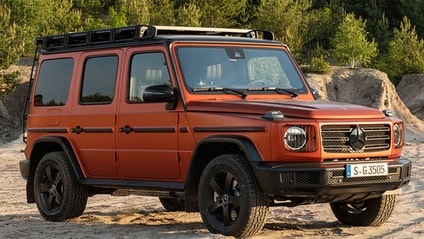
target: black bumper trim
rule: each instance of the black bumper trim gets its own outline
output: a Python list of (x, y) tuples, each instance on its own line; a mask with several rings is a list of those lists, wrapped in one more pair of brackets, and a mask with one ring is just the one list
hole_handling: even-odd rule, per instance
[(389, 162), (389, 172), (387, 176), (380, 176), (349, 178), (345, 177), (345, 168), (344, 164), (331, 165), (318, 163), (299, 163), (271, 164), (252, 162), (252, 167), (255, 174), (261, 187), (267, 195), (281, 197), (296, 197), (307, 198), (327, 196), (332, 195), (383, 192), (397, 189), (410, 182), (411, 172), (411, 162), (403, 157)]

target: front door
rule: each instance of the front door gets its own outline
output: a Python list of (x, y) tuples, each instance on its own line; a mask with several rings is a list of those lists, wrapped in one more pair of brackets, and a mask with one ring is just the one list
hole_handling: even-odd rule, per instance
[(166, 110), (165, 103), (148, 103), (143, 100), (143, 92), (146, 87), (154, 85), (167, 85), (172, 87), (168, 60), (163, 48), (157, 47), (142, 50), (133, 48), (128, 51), (127, 58), (128, 73), (125, 85), (121, 93), (122, 97), (119, 106), (117, 118), (117, 153), (119, 172), (120, 176), (127, 178), (131, 178), (144, 180), (155, 179), (177, 179), (180, 175), (179, 168), (180, 170), (178, 155), (178, 133), (177, 129), (178, 115), (174, 110)]

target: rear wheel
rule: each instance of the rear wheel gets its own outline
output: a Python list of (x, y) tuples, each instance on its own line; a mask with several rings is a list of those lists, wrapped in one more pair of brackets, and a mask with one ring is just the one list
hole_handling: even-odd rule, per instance
[(330, 203), (331, 208), (334, 214), (338, 220), (342, 223), (347, 225), (358, 226), (378, 226), (382, 224), (388, 220), (392, 213), (395, 206), (396, 199), (396, 195), (382, 195), (381, 197), (355, 202), (344, 202)]
[(159, 197), (159, 199), (163, 207), (169, 211), (184, 211), (185, 209), (185, 202), (183, 199), (177, 198), (173, 198)]
[(35, 202), (41, 215), (47, 220), (52, 221), (63, 221), (80, 216), (84, 211), (86, 206), (88, 195), (88, 191), (86, 186), (82, 185), (78, 182), (71, 165), (65, 156), (63, 152), (52, 152), (43, 156), (38, 165), (35, 172), (34, 185)]
[(241, 237), (246, 237), (254, 235), (262, 229), (264, 225), (268, 210), (268, 198), (259, 186), (253, 173), (249, 167), (247, 161), (244, 156), (235, 154), (228, 154), (219, 156), (210, 162), (205, 169), (200, 179), (198, 195), (199, 201), (199, 207), (202, 218), (209, 231), (213, 233), (218, 233), (230, 236)]

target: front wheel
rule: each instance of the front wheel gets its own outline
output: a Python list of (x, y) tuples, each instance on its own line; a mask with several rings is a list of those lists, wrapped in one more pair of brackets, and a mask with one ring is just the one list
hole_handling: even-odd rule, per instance
[(395, 205), (396, 199), (396, 195), (382, 195), (381, 197), (355, 202), (344, 202), (330, 203), (331, 208), (334, 214), (339, 221), (344, 224), (354, 226), (378, 226), (382, 224), (388, 220), (392, 213)]
[(35, 172), (34, 185), (34, 193), (36, 204), (41, 215), (48, 221), (63, 221), (77, 217), (81, 215), (85, 209), (87, 203), (88, 193), (87, 187), (78, 182), (71, 165), (65, 156), (63, 152), (52, 152), (43, 156), (38, 165)]
[(264, 225), (268, 210), (269, 202), (267, 197), (259, 186), (257, 181), (244, 156), (236, 154), (220, 155), (214, 159), (207, 165), (200, 178), (198, 194), (200, 212), (203, 220), (208, 229), (212, 233), (219, 233), (225, 235), (239, 237), (246, 237), (254, 235), (262, 229)]

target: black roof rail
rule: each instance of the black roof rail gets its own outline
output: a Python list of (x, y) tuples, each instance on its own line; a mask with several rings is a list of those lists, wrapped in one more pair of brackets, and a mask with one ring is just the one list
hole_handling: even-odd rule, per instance
[(53, 50), (63, 48), (101, 44), (149, 39), (151, 39), (159, 35), (206, 35), (229, 36), (233, 36), (273, 40), (274, 36), (271, 31), (261, 30), (242, 29), (220, 28), (194, 27), (166, 26), (137, 25), (131, 26), (98, 30), (85, 31), (81, 32), (74, 32), (62, 34), (36, 37), (35, 43), (41, 50)]

